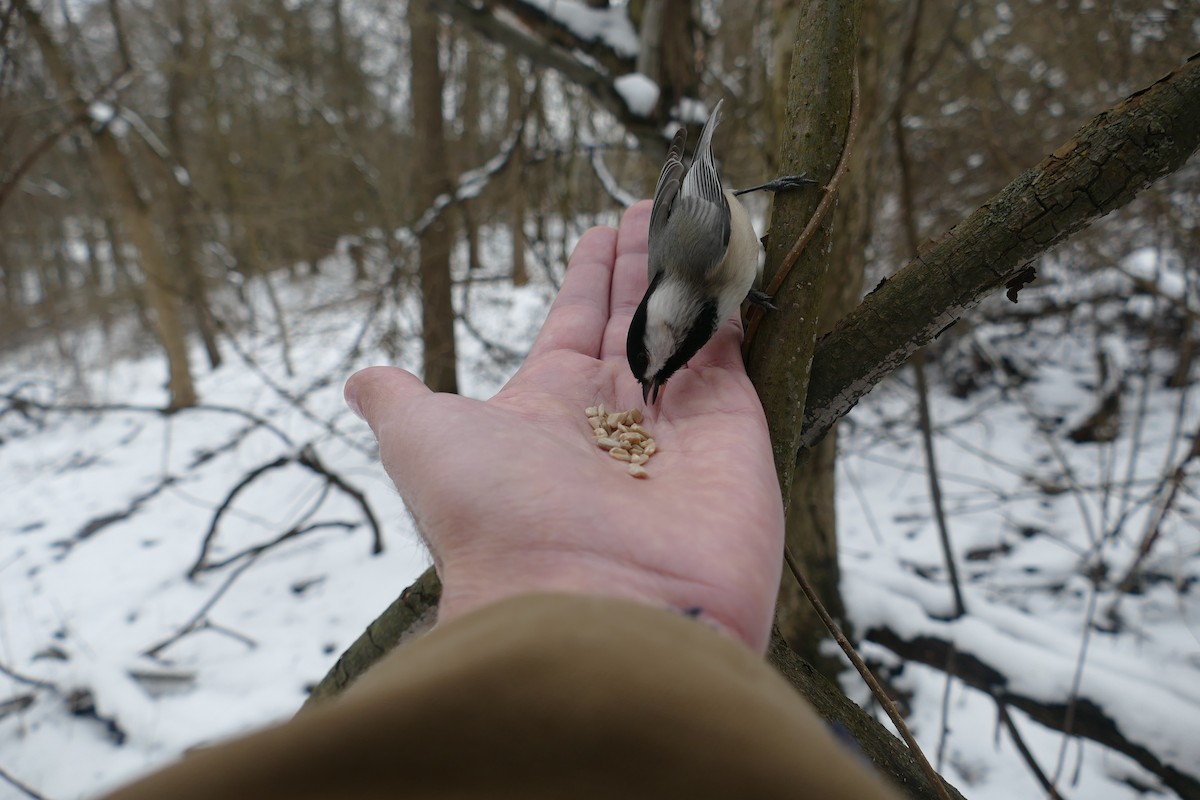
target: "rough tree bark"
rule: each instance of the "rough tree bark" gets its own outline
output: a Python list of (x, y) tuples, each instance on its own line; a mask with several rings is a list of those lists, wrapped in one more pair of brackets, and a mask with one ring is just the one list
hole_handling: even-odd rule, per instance
[[(411, 41), (412, 68), (411, 72), (415, 162), (422, 167), (414, 172), (414, 188), (419, 208), (430, 208), (438, 195), (451, 194), (453, 187), (448, 170), (443, 112), (443, 76), (439, 61), (439, 21), (425, 0), (413, 0), (408, 7)], [(423, 330), (423, 379), (434, 392), (458, 392), (450, 266), (452, 231), (445, 215), (440, 215), (419, 235)]]
[[(780, 170), (784, 175), (805, 172), (823, 185), (831, 181), (847, 140), (861, 6), (859, 0), (843, 0), (831, 3), (809, 2), (801, 4), (789, 80), (788, 110), (785, 124), (788, 135), (781, 147)], [(758, 391), (770, 429), (777, 474), (785, 501), (789, 501), (813, 349), (816, 340), (830, 249), (832, 217), (826, 216), (772, 301), (779, 310), (765, 316), (748, 348), (747, 370)], [(813, 215), (822, 196), (818, 191), (800, 191), (778, 194), (773, 209), (764, 280), (769, 284)]]
[[(154, 317), (155, 327), (167, 358), (169, 373), (168, 385), (170, 410), (194, 406), (197, 400), (188, 358), (186, 338), (180, 316), (177, 287), (173, 284), (165, 250), (157, 237), (148, 202), (143, 196), (123, 152), (108, 126), (91, 127), (95, 152), (94, 163), (119, 210), (121, 223), (140, 256), (139, 264), (145, 277), (143, 290)], [(16, 7), (41, 52), (44, 65), (75, 115), (88, 115), (88, 102), (78, 90), (80, 84), (72, 66), (36, 11), (24, 0), (16, 0)]]
[[(830, 248), (829, 271), (819, 309), (818, 334), (825, 335), (860, 299), (872, 224), (872, 216), (881, 139), (877, 116), (880, 75), (880, 2), (866, 2), (863, 9), (857, 60), (860, 79), (860, 131), (847, 174), (843, 179), (834, 211)], [(835, 428), (815, 449), (811, 457), (797, 466), (788, 507), (786, 543), (833, 617), (846, 628), (839, 583), (836, 501), (836, 459), (838, 447)], [(783, 576), (775, 617), (781, 633), (796, 653), (831, 679), (843, 669), (843, 662), (821, 648), (828, 635), (822, 622), (789, 573)], [(779, 46), (789, 57), (778, 56), (776, 67), (780, 90), (775, 91), (772, 105), (781, 120), (787, 108), (787, 78), (790, 73), (790, 47)], [(779, 26), (781, 37), (795, 33), (799, 8), (789, 3), (781, 3), (776, 19), (789, 19), (791, 24)]]
[[(1104, 214), (1123, 205), (1156, 180), (1180, 168), (1200, 145), (1200, 54), (1161, 80), (1094, 118), (1046, 160), (1024, 174), (926, 250), (897, 276), (882, 285), (817, 346), (799, 445), (811, 446), (889, 371), (903, 364), (905, 357), (989, 293), (994, 293), (1022, 272), (1023, 266)], [(871, 733), (879, 723), (834, 690), (827, 695), (807, 688), (804, 678), (816, 673), (777, 641), (769, 654), (772, 663), (801, 691), (824, 717), (841, 726), (861, 746), (863, 753), (913, 797), (928, 797), (929, 786), (909, 759), (887, 755), (899, 744), (890, 734), (877, 738)], [(314, 690), (312, 703), (337, 694), (396, 644), (407, 631), (429, 620), (441, 591), (432, 567), (369, 627)], [(1049, 715), (1042, 722), (1055, 724)]]

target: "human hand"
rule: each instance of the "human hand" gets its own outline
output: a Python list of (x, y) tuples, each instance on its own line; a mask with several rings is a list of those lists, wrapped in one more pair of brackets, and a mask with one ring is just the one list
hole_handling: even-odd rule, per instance
[(438, 621), (446, 621), (513, 595), (542, 591), (560, 591), (617, 597), (682, 611), (693, 609), (755, 650), (765, 651), (782, 567), (783, 514), (765, 417), (740, 355), (740, 321), (727, 321), (684, 370), (674, 375), (657, 409), (647, 409), (644, 424), (658, 445), (644, 481), (629, 476), (625, 467), (596, 446), (584, 409), (602, 403), (614, 411), (642, 406), (641, 391), (626, 362), (628, 324), (647, 286), (647, 237), (650, 202), (640, 202), (627, 211), (618, 230), (594, 227), (583, 236), (571, 257), (563, 286), (525, 363), (500, 392), (486, 402), (431, 392), (412, 374), (392, 366), (364, 369), (350, 378), (345, 391), (349, 405), (368, 422), (379, 440), (384, 468), (396, 484), (430, 550), (443, 585)]

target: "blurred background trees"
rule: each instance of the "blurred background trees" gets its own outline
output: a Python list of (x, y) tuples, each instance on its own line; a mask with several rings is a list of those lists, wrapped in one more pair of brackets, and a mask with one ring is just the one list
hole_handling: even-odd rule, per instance
[[(500, 223), (546, 244), (545, 214), (568, 219), (614, 207), (592, 164), (595, 155), (633, 195), (645, 195), (656, 172), (654, 141), (683, 98), (730, 96), (737, 123), (723, 129), (726, 174), (735, 186), (773, 172), (790, 51), (792, 3), (640, 0), (627, 8), (634, 49), (571, 38), (532, 3), (497, 3), (527, 17), (524, 41), (458, 0), (437, 0), (407, 12), (401, 4), (336, 0), (295, 4), (269, 0), (130, 3), (119, 0), (73, 5), (15, 0), (0, 12), (0, 160), (1, 335), (8, 341), (134, 313), (169, 356), (173, 404), (190, 405), (189, 364), (180, 342), (184, 335), (200, 338), (209, 367), (221, 362), (220, 331), (238, 321), (235, 309), (213, 307), (212, 288), (242, 286), (276, 270), (309, 272), (347, 236), (384, 248), (395, 266), (394, 280), (414, 280), (418, 271), (392, 232), (415, 226), (437, 195), (497, 153), (520, 120), (520, 145), (500, 177), (424, 232), (430, 252), (462, 239), (477, 246), (478, 227)], [(920, 236), (937, 235), (1100, 109), (1182, 61), (1197, 45), (1195, 8), (1178, 2), (912, 2), (869, 2), (860, 58), (866, 113), (854, 197), (839, 204), (859, 224), (838, 226), (852, 239), (838, 288), (853, 303), (865, 264), (875, 278), (896, 265), (907, 246), (898, 203), (905, 173)], [(564, 66), (554, 50), (587, 45), (594, 76), (619, 68), (652, 72), (662, 90), (653, 108), (631, 110), (620, 93)], [(1178, 205), (1156, 190), (1121, 227), (1140, 236), (1194, 237)], [(512, 268), (519, 282), (529, 269), (525, 243), (513, 248)], [(1088, 236), (1088, 249), (1111, 256), (1117, 235)], [(587, 4), (596, 14), (626, 11), (595, 0)], [(439, 96), (442, 115), (422, 115)], [(437, 42), (436, 64), (422, 47)]]

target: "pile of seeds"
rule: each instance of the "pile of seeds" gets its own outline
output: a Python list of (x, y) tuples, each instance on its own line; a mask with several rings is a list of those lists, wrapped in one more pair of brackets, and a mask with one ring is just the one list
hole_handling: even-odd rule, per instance
[(657, 446), (647, 430), (640, 425), (644, 418), (642, 412), (636, 409), (620, 412), (610, 412), (602, 405), (587, 408), (585, 412), (593, 430), (597, 445), (616, 460), (628, 463), (627, 473), (637, 478), (646, 478), (649, 474), (644, 465), (657, 450)]

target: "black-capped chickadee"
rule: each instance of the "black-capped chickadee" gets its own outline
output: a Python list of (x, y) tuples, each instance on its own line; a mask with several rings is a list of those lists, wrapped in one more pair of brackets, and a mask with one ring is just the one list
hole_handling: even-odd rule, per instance
[[(758, 189), (781, 190), (816, 183), (802, 175), (786, 178), (736, 193), (724, 190), (710, 146), (724, 100), (717, 102), (703, 129), (689, 170), (682, 164), (687, 132), (681, 127), (674, 136), (656, 186), (649, 226), (648, 259), (649, 286), (631, 321), (627, 339), (627, 357), (632, 372), (642, 386), (644, 402), (655, 403), (666, 381), (690, 360), (741, 305), (761, 277), (760, 245), (748, 213), (735, 195)], [(750, 299), (764, 304), (770, 300), (764, 295)]]

